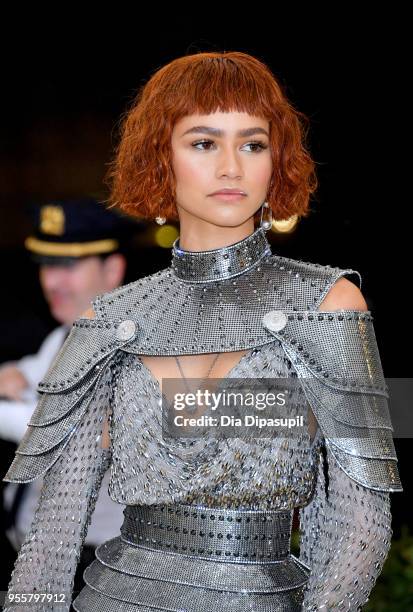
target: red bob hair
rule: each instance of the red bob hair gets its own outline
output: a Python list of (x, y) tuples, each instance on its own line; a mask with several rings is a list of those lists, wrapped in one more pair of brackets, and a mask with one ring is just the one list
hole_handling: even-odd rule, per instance
[(147, 83), (141, 87), (131, 106), (120, 119), (120, 139), (104, 180), (109, 187), (109, 197), (106, 201), (110, 208), (117, 207), (129, 215), (142, 218), (153, 218), (160, 214), (170, 220), (179, 220), (175, 202), (175, 180), (172, 167), (171, 135), (175, 123), (183, 117), (193, 114), (208, 114), (216, 112), (244, 112), (269, 120), (270, 142), (273, 165), (273, 173), (267, 198), (275, 219), (284, 220), (293, 215), (308, 216), (310, 195), (318, 186), (314, 162), (306, 148), (308, 118), (291, 105), (269, 68), (255, 57), (242, 52), (207, 52), (179, 57), (156, 71)]

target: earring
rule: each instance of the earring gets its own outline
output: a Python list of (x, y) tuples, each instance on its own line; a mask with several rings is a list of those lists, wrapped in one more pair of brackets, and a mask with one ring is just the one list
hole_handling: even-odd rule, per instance
[[(156, 218), (155, 216), (155, 220), (157, 224), (162, 225), (166, 222), (166, 217), (159, 214)], [(162, 198), (161, 201), (162, 203)], [(160, 207), (159, 208), (160, 210)]]
[[(261, 208), (261, 212), (260, 227), (267, 231), (271, 228), (273, 219), (272, 215), (272, 211), (268, 203), (269, 202), (264, 202)], [(266, 212), (266, 217), (264, 220), (263, 218), (264, 208)]]

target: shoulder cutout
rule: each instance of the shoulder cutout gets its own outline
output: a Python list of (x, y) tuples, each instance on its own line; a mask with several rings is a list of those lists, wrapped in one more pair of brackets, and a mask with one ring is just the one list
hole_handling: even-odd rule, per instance
[(343, 309), (364, 311), (369, 309), (361, 291), (353, 282), (341, 276), (333, 285), (320, 305), (319, 310), (323, 310), (330, 311)]

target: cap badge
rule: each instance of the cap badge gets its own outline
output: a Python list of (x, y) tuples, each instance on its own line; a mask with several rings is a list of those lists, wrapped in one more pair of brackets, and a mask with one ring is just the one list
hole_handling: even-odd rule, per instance
[(43, 205), (40, 210), (40, 231), (45, 234), (59, 235), (63, 235), (65, 230), (65, 217), (63, 208), (61, 206), (53, 205)]

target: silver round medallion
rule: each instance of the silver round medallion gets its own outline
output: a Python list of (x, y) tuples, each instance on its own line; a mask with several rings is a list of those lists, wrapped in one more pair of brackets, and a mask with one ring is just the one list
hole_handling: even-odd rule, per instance
[(279, 310), (274, 310), (265, 314), (262, 320), (265, 327), (271, 331), (279, 331), (285, 327), (288, 320), (286, 315), (283, 311)]
[(116, 330), (116, 338), (119, 340), (126, 340), (130, 339), (135, 335), (136, 329), (136, 323), (132, 320), (125, 320), (121, 322)]

